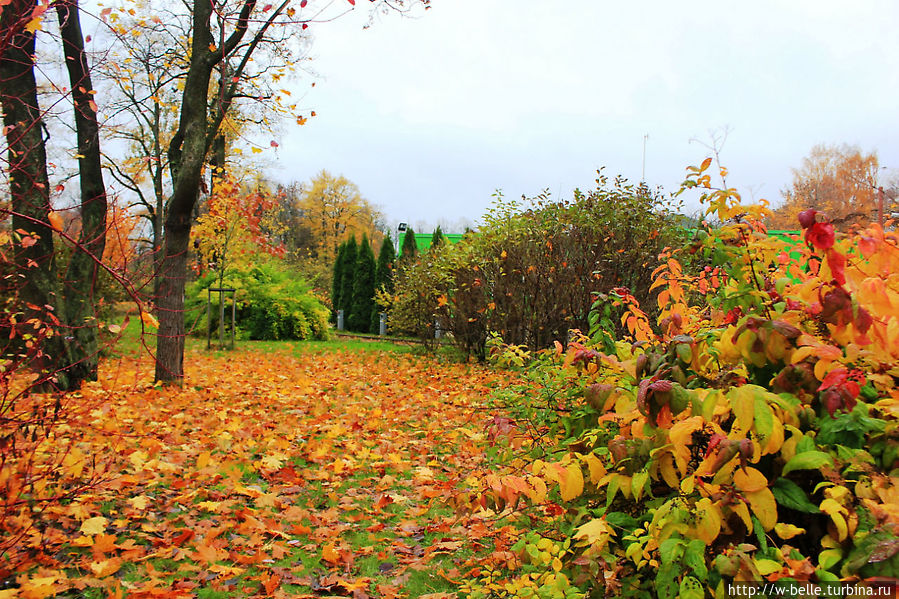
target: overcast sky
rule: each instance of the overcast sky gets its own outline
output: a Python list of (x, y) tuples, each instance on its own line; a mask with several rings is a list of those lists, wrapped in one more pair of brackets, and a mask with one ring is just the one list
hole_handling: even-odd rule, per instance
[(894, 0), (801, 0), (613, 2), (609, 0), (433, 0), (433, 7), (416, 18), (384, 17), (365, 30), (367, 3), (334, 22), (311, 25), (316, 86), (309, 89), (310, 77), (297, 82), (305, 106), (318, 114), (303, 127), (287, 128), (275, 157), (275, 177), (283, 181), (304, 181), (322, 169), (347, 176), (387, 215), (389, 224), (477, 219), (490, 204), (493, 191), (501, 188), (506, 196), (535, 195), (547, 187), (554, 195), (570, 196), (572, 188), (591, 189), (597, 167), (639, 182), (643, 163), (644, 137), (646, 133), (645, 181), (673, 192), (683, 178), (685, 166), (698, 163), (708, 154), (703, 145), (712, 130), (730, 129), (721, 160), (732, 172), (728, 183), (755, 197), (778, 202), (794, 168), (815, 144), (857, 144), (863, 151), (877, 151), (882, 166), (899, 167), (899, 82), (899, 3)]

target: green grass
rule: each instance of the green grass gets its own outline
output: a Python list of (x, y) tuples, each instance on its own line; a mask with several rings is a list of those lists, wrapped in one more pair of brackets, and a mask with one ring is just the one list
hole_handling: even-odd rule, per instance
[[(356, 354), (367, 353), (382, 353), (422, 355), (428, 352), (420, 345), (403, 340), (397, 341), (375, 337), (360, 338), (354, 337), (338, 337), (330, 340), (286, 341), (260, 341), (238, 340), (235, 344), (236, 349), (246, 349), (263, 352), (283, 352), (299, 356), (324, 353), (345, 352)], [(134, 314), (119, 313), (109, 316), (106, 320), (106, 327), (101, 336), (101, 345), (104, 356), (115, 358), (135, 356), (142, 352), (155, 351), (155, 336), (153, 331), (141, 327), (140, 319)], [(454, 362), (465, 362), (465, 356), (450, 343), (443, 343), (431, 355), (439, 361)], [(186, 349), (190, 351), (206, 351), (207, 338), (189, 336), (186, 340)], [(217, 357), (226, 357), (231, 350), (219, 348), (214, 338), (210, 352)], [(119, 333), (113, 333), (107, 329), (110, 325), (123, 327)]]

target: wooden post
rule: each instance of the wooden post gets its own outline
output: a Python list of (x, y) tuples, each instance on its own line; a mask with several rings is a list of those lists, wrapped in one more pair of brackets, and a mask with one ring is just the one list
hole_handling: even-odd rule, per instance
[(232, 312), (231, 335), (231, 349), (233, 350), (235, 347), (235, 341), (236, 319), (236, 292), (232, 292)]
[(211, 350), (211, 292), (211, 288), (207, 288), (207, 350)]

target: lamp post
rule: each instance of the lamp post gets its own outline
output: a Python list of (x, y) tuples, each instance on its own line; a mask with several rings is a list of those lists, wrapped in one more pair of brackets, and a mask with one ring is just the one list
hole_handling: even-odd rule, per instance
[(646, 153), (646, 148), (649, 135), (647, 132), (643, 137), (643, 155), (642, 164), (641, 179), (641, 183), (645, 182), (645, 175)]
[(881, 230), (883, 230), (884, 222), (884, 193), (883, 186), (877, 185), (879, 177), (879, 172), (886, 169), (886, 166), (881, 166), (875, 170), (874, 185), (870, 186), (876, 188), (878, 196), (878, 220)]
[(400, 233), (407, 231), (408, 225), (404, 222), (400, 222), (397, 226), (396, 232), (395, 245), (395, 252), (398, 257), (399, 253), (399, 247), (400, 249), (399, 237)]

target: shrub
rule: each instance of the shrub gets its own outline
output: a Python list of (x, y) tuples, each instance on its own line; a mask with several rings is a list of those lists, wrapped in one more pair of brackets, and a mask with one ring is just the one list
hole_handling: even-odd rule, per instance
[[(737, 581), (818, 582), (899, 576), (899, 394), (895, 391), (899, 374), (898, 311), (899, 235), (872, 226), (856, 235), (837, 238), (825, 216), (810, 210), (800, 215), (806, 247), (797, 248), (767, 236), (760, 221), (769, 213), (765, 206), (746, 206), (732, 189), (712, 189), (708, 160), (692, 170), (685, 186), (704, 189), (703, 200), (722, 226), (704, 230), (687, 249), (668, 253), (654, 273), (657, 306), (656, 329), (631, 295), (618, 294), (629, 338), (611, 341), (602, 334), (538, 354), (519, 388), (497, 398), (513, 406), (520, 429), (532, 431), (531, 463), (513, 475), (488, 477), (478, 505), (500, 510), (525, 502), (543, 507), (542, 534), (558, 549), (543, 574), (561, 574), (571, 596), (683, 597), (728, 596), (727, 585)], [(471, 596), (488, 596), (509, 581), (521, 596), (539, 596), (539, 571), (526, 580), (515, 574), (470, 580)], [(683, 268), (679, 257), (687, 255), (706, 263), (698, 273)]]
[[(399, 276), (390, 321), (398, 326), (437, 320), (465, 350), (483, 359), (488, 332), (494, 332), (510, 343), (524, 345), (532, 349), (543, 348), (555, 341), (566, 341), (569, 329), (589, 329), (589, 314), (596, 295), (620, 287), (647, 303), (652, 296), (651, 275), (661, 249), (689, 236), (686, 230), (673, 225), (673, 201), (655, 193), (644, 186), (633, 186), (620, 179), (610, 181), (600, 173), (597, 189), (587, 194), (576, 191), (573, 201), (552, 201), (544, 195), (524, 203), (506, 201), (501, 195), (477, 232), (466, 235), (458, 244), (441, 246), (427, 253), (415, 267)], [(425, 311), (411, 318), (413, 310)]]
[(438, 310), (442, 270), (434, 261), (443, 254), (438, 252), (429, 252), (412, 261), (399, 259), (394, 278), (395, 295), (380, 291), (377, 296), (377, 304), (389, 312), (389, 325), (392, 333), (417, 337), (425, 343), (426, 347), (432, 346), (435, 338), (435, 312)]
[[(236, 322), (241, 334), (253, 340), (316, 339), (326, 339), (328, 334), (328, 311), (311, 292), (309, 286), (290, 271), (272, 262), (264, 262), (249, 269), (232, 271), (224, 277), (223, 287), (236, 289)], [(211, 315), (206, 315), (207, 289), (218, 285), (217, 274), (210, 273), (189, 286), (187, 303), (187, 328), (196, 334), (205, 334), (209, 325), (214, 328), (218, 326), (218, 310), (213, 309)], [(230, 314), (232, 300), (228, 297), (225, 309), (226, 317)], [(218, 307), (213, 295), (213, 308)]]

